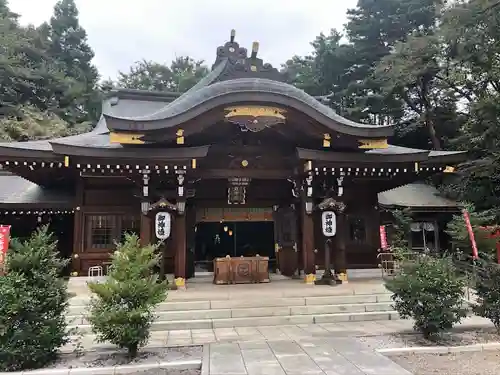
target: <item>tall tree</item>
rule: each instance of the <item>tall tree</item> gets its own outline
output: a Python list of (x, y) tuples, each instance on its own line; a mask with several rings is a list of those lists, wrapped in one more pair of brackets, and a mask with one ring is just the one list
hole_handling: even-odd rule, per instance
[(302, 89), (311, 95), (323, 97), (323, 101), (327, 103), (340, 114), (350, 116), (350, 106), (349, 99), (345, 94), (345, 90), (349, 82), (348, 77), (349, 72), (353, 63), (352, 58), (353, 58), (351, 46), (341, 43), (342, 34), (333, 28), (328, 35), (321, 34), (310, 44), (313, 48), (312, 54), (302, 57), (298, 56), (294, 56), (283, 65), (282, 70), (288, 75), (288, 82)]
[(417, 147), (431, 147), (436, 150), (441, 150), (446, 139), (457, 136), (459, 120), (456, 111), (457, 94), (449, 84), (449, 65), (447, 59), (443, 58), (442, 50), (443, 45), (439, 38), (434, 35), (412, 35), (406, 41), (397, 43), (392, 53), (384, 57), (377, 65), (373, 75), (374, 81), (378, 83), (385, 94), (399, 100), (404, 110), (405, 115), (398, 127), (399, 137), (411, 143), (410, 146)]
[(458, 180), (447, 186), (447, 192), (457, 199), (470, 201), (479, 209), (493, 209), (500, 220), (500, 69), (500, 0), (471, 0), (469, 1), (458, 1), (449, 8), (444, 15), (441, 32), (448, 47), (448, 59), (453, 62), (450, 69), (454, 87), (462, 93), (461, 104), (467, 115), (459, 138), (455, 141), (458, 148), (468, 150), (471, 160), (461, 168)]
[(202, 61), (197, 61), (187, 56), (182, 56), (176, 58), (169, 66), (155, 62), (146, 60), (139, 61), (132, 66), (128, 72), (119, 72), (119, 76), (115, 86), (135, 89), (159, 91), (184, 92), (188, 90), (196, 84), (200, 80), (207, 75), (209, 71)]
[(69, 97), (60, 98), (62, 107), (71, 106), (72, 102), (79, 100), (76, 107), (80, 112), (65, 113), (64, 118), (71, 123), (76, 123), (90, 119), (95, 120), (100, 114), (100, 104), (97, 98), (97, 85), (99, 76), (96, 68), (92, 63), (94, 53), (88, 43), (86, 31), (81, 26), (79, 22), (79, 13), (74, 0), (61, 0), (54, 6), (54, 12), (49, 25), (43, 26), (50, 41), (49, 53), (61, 66), (67, 77), (74, 80), (75, 84)]
[(373, 75), (377, 65), (382, 59), (393, 51), (397, 43), (406, 41), (408, 37), (414, 33), (425, 35), (435, 27), (437, 15), (444, 0), (359, 0), (356, 8), (348, 10), (348, 22), (346, 26), (347, 36), (354, 50), (355, 62), (350, 73), (350, 83), (346, 91), (347, 95), (351, 96), (353, 104), (353, 111), (359, 119), (372, 122), (375, 117), (378, 123), (387, 122), (399, 122), (404, 116), (403, 103), (392, 95), (386, 90), (381, 89), (379, 84)]
[(48, 52), (49, 45), (47, 39), (40, 30), (31, 26), (23, 27), (17, 23), (17, 18), (3, 2), (0, 17), (0, 140), (24, 140), (45, 138), (49, 135), (55, 137), (69, 134), (68, 124), (60, 117), (68, 111), (68, 107), (62, 107), (59, 98), (68, 96), (75, 84), (73, 79), (66, 77), (58, 62), (54, 61)]

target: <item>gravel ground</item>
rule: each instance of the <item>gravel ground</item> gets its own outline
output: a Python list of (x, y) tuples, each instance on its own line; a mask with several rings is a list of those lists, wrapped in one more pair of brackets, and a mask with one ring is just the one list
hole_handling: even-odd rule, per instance
[[(103, 367), (119, 365), (134, 364), (142, 364), (171, 361), (188, 360), (200, 360), (202, 357), (202, 346), (191, 346), (189, 347), (161, 348), (152, 348), (148, 347), (140, 351), (138, 357), (131, 361), (127, 357), (125, 351), (105, 350), (87, 351), (80, 355), (74, 353), (62, 354), (57, 362), (47, 368), (90, 368), (103, 366)], [(197, 375), (196, 371), (192, 373), (172, 372), (172, 370), (167, 374), (172, 375)], [(164, 372), (156, 370), (158, 372), (144, 373), (148, 375), (159, 374), (166, 374), (165, 369)]]
[(500, 342), (500, 337), (494, 329), (482, 329), (480, 330), (472, 330), (460, 332), (452, 332), (443, 335), (441, 339), (437, 342), (426, 340), (419, 334), (397, 334), (378, 336), (359, 337), (358, 339), (370, 347), (374, 349), (399, 348), (404, 347), (427, 346), (456, 346), (476, 344), (481, 343), (496, 342)]
[[(191, 370), (173, 370), (161, 369), (157, 369), (155, 370), (136, 371), (132, 374), (137, 375), (199, 375), (201, 374), (201, 370), (189, 369)], [(126, 373), (116, 372), (115, 375), (130, 375), (133, 373)]]
[(500, 351), (485, 351), (481, 352), (466, 352), (441, 355), (431, 354), (414, 354), (402, 356), (391, 356), (390, 359), (397, 363), (415, 375), (431, 375), (435, 374), (444, 375), (498, 375), (500, 372)]

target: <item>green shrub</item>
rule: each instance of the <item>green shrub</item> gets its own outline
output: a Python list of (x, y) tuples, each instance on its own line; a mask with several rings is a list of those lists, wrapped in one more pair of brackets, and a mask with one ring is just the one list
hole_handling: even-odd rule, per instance
[(59, 260), (57, 250), (57, 243), (48, 232), (48, 227), (44, 226), (32, 234), (30, 238), (22, 242), (13, 239), (7, 257), (7, 274), (0, 277), (0, 369), (4, 371), (15, 371), (42, 367), (56, 359), (59, 349), (69, 341), (65, 312), (68, 305), (68, 296), (66, 284), (59, 276), (62, 269), (68, 264), (69, 260)]
[(433, 339), (440, 333), (449, 330), (466, 315), (466, 311), (462, 306), (462, 299), (465, 283), (463, 279), (457, 275), (450, 259), (444, 258), (435, 258), (427, 256), (423, 256), (414, 262), (403, 262), (400, 273), (394, 279), (386, 281), (386, 286), (393, 294), (392, 298), (395, 303), (394, 307), (403, 319), (414, 318), (414, 328), (423, 334), (425, 338)]
[(477, 304), (473, 310), (478, 315), (490, 319), (500, 335), (500, 266), (496, 264), (489, 264), (481, 269), (481, 277), (477, 277), (476, 288), (476, 294), (478, 298)]
[(131, 359), (136, 356), (139, 348), (146, 344), (150, 335), (150, 328), (155, 318), (154, 313), (154, 307), (166, 298), (167, 282), (159, 282), (159, 276), (153, 272), (159, 260), (155, 253), (158, 246), (151, 245), (144, 247), (140, 247), (139, 238), (135, 235), (127, 234), (123, 243), (117, 245), (117, 250), (112, 257), (112, 265), (106, 281), (102, 283), (89, 283), (89, 287), (93, 295), (91, 299), (89, 321), (92, 326), (92, 331), (96, 334), (98, 342), (110, 342), (122, 348), (126, 348)]

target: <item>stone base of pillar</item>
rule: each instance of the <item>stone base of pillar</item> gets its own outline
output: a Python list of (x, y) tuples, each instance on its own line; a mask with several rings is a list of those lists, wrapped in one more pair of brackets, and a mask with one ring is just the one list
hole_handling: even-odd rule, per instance
[(316, 275), (314, 274), (306, 274), (305, 277), (305, 283), (309, 285), (314, 285), (314, 284), (316, 280)]
[(177, 288), (181, 290), (186, 288), (186, 283), (184, 278), (180, 277), (174, 279), (174, 282)]
[(348, 282), (347, 273), (339, 273), (338, 276), (338, 280), (341, 281), (342, 284), (347, 284)]

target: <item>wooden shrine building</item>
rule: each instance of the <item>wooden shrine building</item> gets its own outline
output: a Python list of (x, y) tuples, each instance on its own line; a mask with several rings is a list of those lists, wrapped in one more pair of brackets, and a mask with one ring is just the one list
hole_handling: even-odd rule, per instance
[[(89, 267), (108, 262), (116, 241), (127, 231), (137, 233), (144, 244), (156, 241), (152, 209), (161, 200), (173, 213), (171, 237), (163, 244), (166, 271), (183, 280), (202, 270), (209, 270), (214, 257), (253, 255), (269, 256), (275, 268), (288, 277), (301, 272), (311, 280), (317, 268), (322, 266), (324, 242), (317, 205), (326, 198), (333, 198), (346, 208), (337, 216), (337, 234), (334, 240), (334, 267), (343, 272), (348, 268), (376, 268), (380, 217), (377, 194), (441, 172), (464, 159), (464, 153), (413, 149), (388, 144), (394, 127), (362, 124), (341, 117), (330, 108), (301, 90), (286, 83), (282, 74), (257, 56), (258, 44), (254, 43), (250, 54), (236, 42), (233, 32), (229, 41), (218, 48), (211, 72), (190, 90), (182, 94), (119, 89), (112, 92), (103, 103), (103, 114), (95, 128), (87, 133), (58, 139), (7, 143), (0, 143), (0, 198), (0, 224), (12, 224), (15, 236), (17, 221), (21, 227), (30, 228), (57, 213), (64, 215), (57, 227), (66, 245), (65, 253), (72, 254), (72, 274), (86, 275)], [(32, 214), (35, 219), (19, 219), (20, 215)]]

